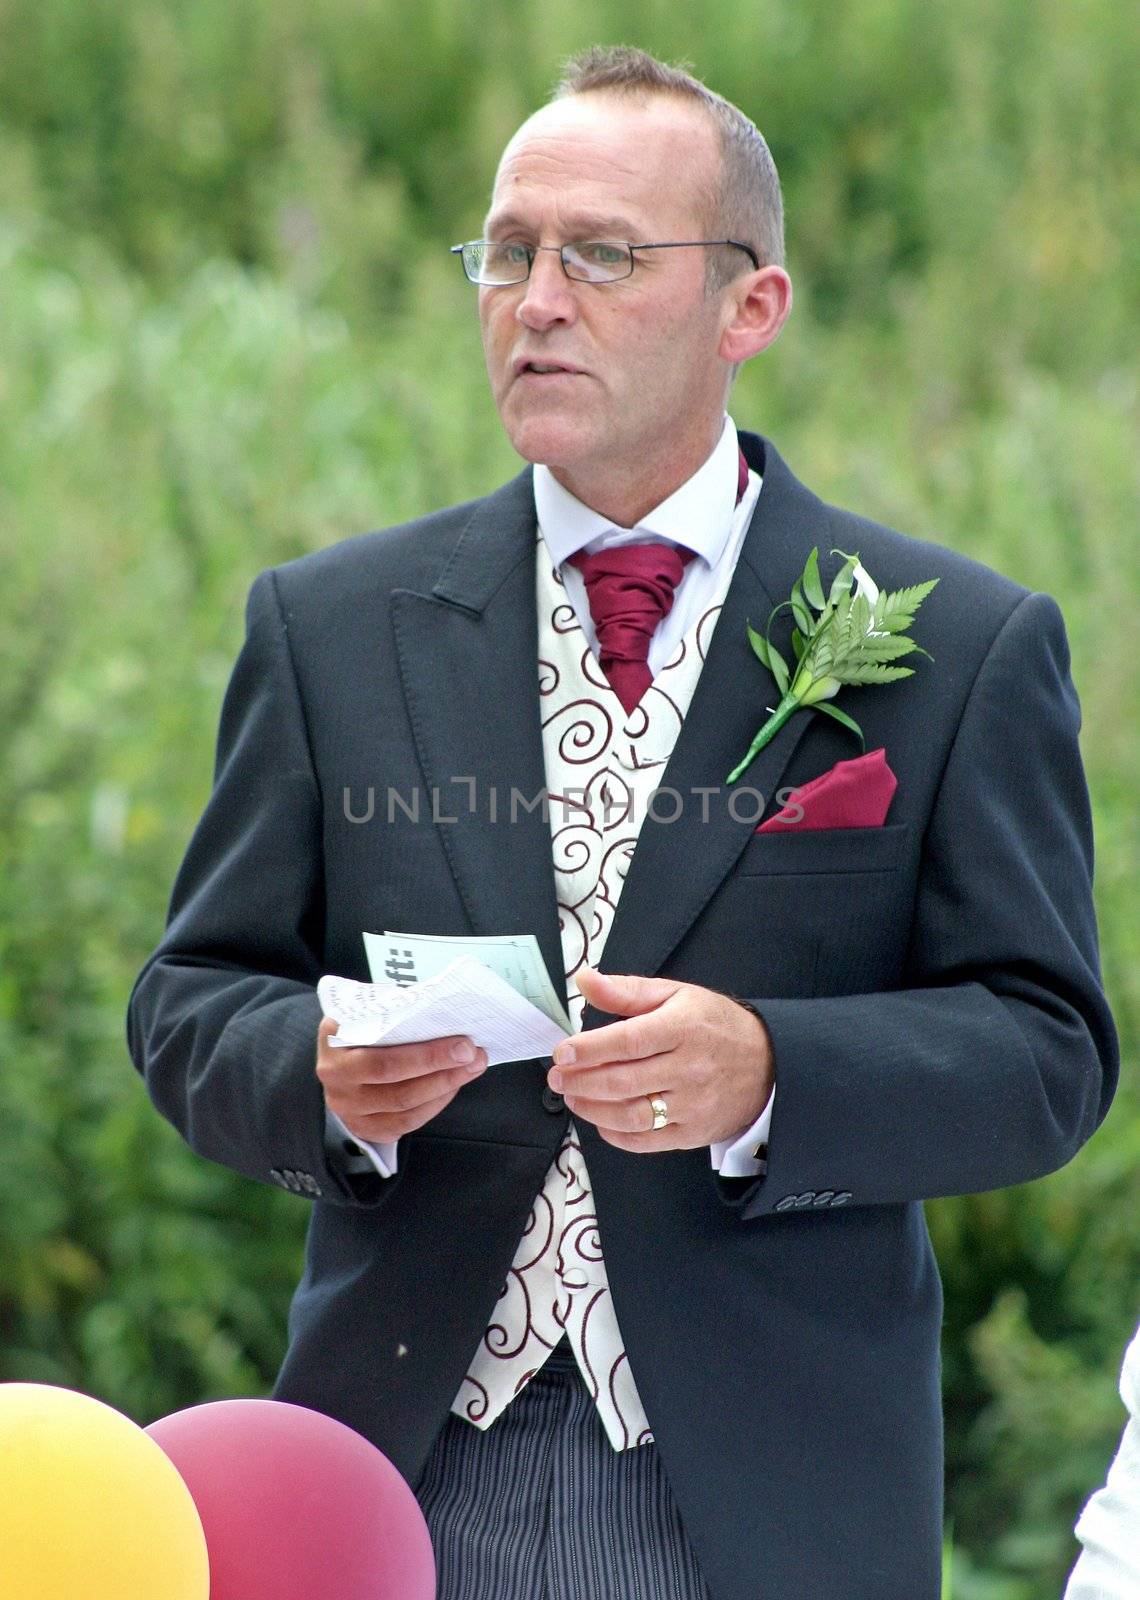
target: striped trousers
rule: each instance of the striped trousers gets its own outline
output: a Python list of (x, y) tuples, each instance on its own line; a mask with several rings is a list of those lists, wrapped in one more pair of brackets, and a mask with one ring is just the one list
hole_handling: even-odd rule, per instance
[(438, 1600), (708, 1600), (708, 1592), (687, 1539), (655, 1446), (648, 1444), (619, 1454), (611, 1446), (565, 1339), (545, 1365), (486, 1432), (453, 1415), (449, 1417), (428, 1458), (415, 1491), (431, 1533), (438, 1569)]

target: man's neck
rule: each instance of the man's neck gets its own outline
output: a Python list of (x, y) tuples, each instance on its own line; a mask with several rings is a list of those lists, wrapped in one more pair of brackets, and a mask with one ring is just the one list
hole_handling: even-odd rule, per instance
[(654, 462), (639, 461), (617, 465), (610, 469), (579, 473), (557, 466), (549, 466), (548, 470), (558, 483), (577, 499), (618, 528), (632, 529), (680, 488), (708, 461), (719, 441), (723, 424), (722, 415), (709, 437), (689, 449)]

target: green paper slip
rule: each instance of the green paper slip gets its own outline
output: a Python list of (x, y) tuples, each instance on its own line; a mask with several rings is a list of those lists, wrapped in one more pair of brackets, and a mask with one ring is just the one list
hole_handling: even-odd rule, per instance
[(372, 982), (408, 985), (435, 977), (457, 958), (467, 955), (479, 961), (569, 1034), (574, 1030), (551, 981), (534, 934), (455, 937), (386, 931), (382, 934), (364, 932), (363, 937)]

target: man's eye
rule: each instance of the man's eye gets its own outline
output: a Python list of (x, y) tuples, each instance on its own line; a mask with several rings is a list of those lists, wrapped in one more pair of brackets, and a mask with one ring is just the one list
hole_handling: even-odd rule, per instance
[(615, 267), (626, 258), (626, 245), (611, 245), (603, 240), (592, 240), (590, 244), (581, 246), (581, 252), (587, 260), (597, 262), (598, 267)]
[(506, 266), (515, 267), (526, 266), (528, 259), (528, 251), (525, 245), (515, 242), (491, 245), (489, 253), (492, 259)]
[(580, 244), (577, 248), (582, 258), (591, 265), (602, 267), (615, 267), (627, 259), (628, 253), (625, 245), (601, 241), (594, 241)]

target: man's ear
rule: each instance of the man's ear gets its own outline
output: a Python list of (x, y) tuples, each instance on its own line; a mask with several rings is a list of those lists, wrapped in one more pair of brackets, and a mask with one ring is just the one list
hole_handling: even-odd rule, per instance
[(768, 265), (731, 282), (727, 290), (728, 318), (722, 332), (718, 353), (727, 362), (738, 365), (768, 347), (777, 337), (791, 311), (793, 296), (790, 277), (781, 266)]

